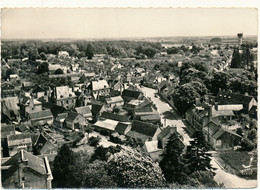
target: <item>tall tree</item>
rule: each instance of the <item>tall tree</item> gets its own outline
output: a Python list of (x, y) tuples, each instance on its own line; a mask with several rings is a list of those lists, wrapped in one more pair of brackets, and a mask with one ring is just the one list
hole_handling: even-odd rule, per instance
[(162, 159), (159, 165), (160, 165), (161, 168), (165, 178), (168, 183), (176, 182), (180, 184), (184, 184), (185, 183), (187, 179), (186, 170), (187, 170), (182, 153), (183, 153), (184, 146), (180, 140), (179, 139), (176, 133), (173, 133), (170, 137), (170, 138), (166, 146), (166, 150), (165, 151), (162, 155)]
[(202, 131), (197, 131), (194, 133), (194, 137), (192, 141), (190, 141), (190, 146), (187, 147), (186, 160), (187, 158), (187, 165), (189, 170), (189, 174), (191, 174), (198, 171), (209, 171), (213, 172), (214, 168), (213, 169), (210, 163), (211, 161), (211, 154), (206, 152), (209, 150), (209, 146), (205, 139), (204, 135)]
[(92, 58), (94, 54), (94, 48), (92, 44), (90, 42), (87, 46), (85, 55), (89, 58), (87, 59), (92, 59)]
[(54, 181), (53, 179), (54, 187), (60, 188), (67, 187), (72, 187), (71, 185), (71, 181), (73, 174), (73, 167), (75, 163), (76, 159), (75, 154), (68, 145), (64, 144), (59, 150), (57, 155), (54, 160), (53, 167), (54, 167), (53, 171), (53, 175)]

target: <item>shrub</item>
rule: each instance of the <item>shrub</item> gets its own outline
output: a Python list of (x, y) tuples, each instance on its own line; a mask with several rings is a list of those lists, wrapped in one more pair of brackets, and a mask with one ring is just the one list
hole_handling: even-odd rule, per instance
[(241, 148), (242, 146), (241, 150), (248, 151), (252, 151), (254, 149), (255, 145), (255, 144), (247, 139), (243, 139), (241, 142)]
[(94, 147), (98, 146), (99, 143), (101, 138), (99, 136), (97, 137), (90, 137), (88, 141), (88, 142), (90, 146), (94, 146)]

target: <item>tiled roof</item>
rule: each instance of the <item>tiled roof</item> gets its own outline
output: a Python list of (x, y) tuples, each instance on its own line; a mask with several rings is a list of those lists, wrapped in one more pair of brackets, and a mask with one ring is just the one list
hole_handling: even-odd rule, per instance
[(150, 123), (142, 122), (136, 120), (132, 122), (132, 126), (131, 131), (133, 131), (147, 136), (152, 137), (153, 137), (158, 128), (159, 127)]
[(111, 119), (107, 119), (103, 121), (98, 121), (93, 125), (101, 128), (107, 129), (111, 131), (114, 131), (118, 123), (118, 121), (110, 120)]
[(129, 121), (129, 116), (124, 115), (120, 115), (104, 111), (101, 116), (102, 118), (114, 120), (118, 121), (125, 122)]
[(79, 107), (75, 108), (76, 112), (84, 116), (87, 115), (92, 116), (92, 113), (90, 107), (86, 106), (82, 106), (84, 107)]
[(159, 115), (142, 115), (144, 116), (140, 116), (140, 120), (145, 121), (149, 121), (160, 120), (161, 119)]
[(25, 144), (30, 143), (32, 143), (31, 134), (27, 133), (22, 133), (24, 134), (17, 134), (7, 135), (7, 138), (8, 146), (13, 146), (22, 144), (27, 143)]
[(44, 118), (49, 118), (53, 117), (53, 116), (50, 110), (48, 109), (44, 110), (41, 110), (43, 111), (29, 113), (29, 116), (31, 120), (39, 119)]
[(102, 80), (98, 81), (92, 81), (92, 90), (94, 91), (103, 89), (108, 88), (110, 88), (106, 80)]
[(75, 97), (76, 97), (75, 93), (73, 92), (72, 91), (68, 86), (59, 86), (61, 87), (56, 87), (56, 94), (57, 100), (66, 98)]
[(34, 171), (41, 175), (43, 175), (47, 174), (47, 171), (46, 164), (50, 164), (49, 163), (45, 163), (44, 159), (42, 159), (38, 157), (31, 154), (24, 150), (21, 150), (18, 152), (3, 164), (1, 165), (4, 166), (11, 166), (6, 172), (5, 170), (3, 177), (2, 175), (2, 180), (4, 181), (9, 178), (12, 174), (18, 170), (19, 166), (19, 164), (17, 164), (21, 161), (23, 162), (26, 161), (27, 163), (26, 168), (30, 168)]
[(115, 130), (116, 131), (122, 134), (126, 133), (125, 132), (125, 131), (129, 125), (127, 124), (126, 124), (119, 122), (116, 127)]
[(108, 98), (105, 99), (108, 104), (113, 103), (119, 102), (123, 102), (124, 101), (122, 97), (120, 96), (117, 96)]
[(78, 115), (79, 117), (79, 114), (75, 112), (69, 112), (67, 116), (66, 121), (74, 121), (75, 120)]
[(125, 89), (122, 93), (122, 97), (129, 97), (137, 99), (140, 95), (142, 93), (140, 91), (132, 90)]

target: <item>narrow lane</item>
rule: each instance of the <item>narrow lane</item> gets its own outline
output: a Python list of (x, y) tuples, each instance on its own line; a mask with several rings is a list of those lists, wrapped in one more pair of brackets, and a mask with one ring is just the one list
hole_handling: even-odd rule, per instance
[(139, 87), (139, 89), (143, 92), (145, 96), (150, 98), (152, 102), (156, 105), (158, 111), (161, 117), (161, 121), (164, 127), (168, 126), (176, 126), (177, 128), (178, 133), (182, 135), (183, 136), (183, 140), (185, 144), (185, 145), (189, 145), (189, 143), (191, 140), (191, 139), (188, 135), (184, 129), (186, 128), (182, 120), (182, 117), (174, 110), (171, 107), (168, 103), (162, 101), (159, 97), (155, 97), (156, 90), (146, 87)]
[[(159, 113), (161, 117), (161, 123), (162, 121), (164, 127), (169, 126), (167, 125), (172, 125), (177, 127), (177, 131), (183, 136), (185, 145), (188, 145), (191, 139), (185, 131), (184, 128), (186, 127), (182, 121), (182, 117), (180, 117), (178, 113), (170, 107), (168, 103), (162, 101), (159, 97), (157, 99), (155, 96), (156, 90), (154, 89), (149, 88), (145, 87), (138, 88), (143, 92), (145, 96), (151, 98), (151, 99), (158, 109), (157, 110)], [(215, 172), (216, 172), (215, 179), (218, 183), (223, 183), (226, 189), (227, 188), (253, 188), (257, 186), (257, 180), (247, 180), (239, 177), (235, 175), (229, 173), (224, 170), (218, 165), (216, 161), (213, 156), (211, 163), (213, 167), (217, 169)]]

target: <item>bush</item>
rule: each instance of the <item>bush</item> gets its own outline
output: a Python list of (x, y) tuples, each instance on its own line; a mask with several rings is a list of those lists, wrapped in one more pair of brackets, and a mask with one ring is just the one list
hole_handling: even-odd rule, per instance
[(241, 150), (248, 151), (252, 151), (254, 149), (255, 145), (255, 144), (247, 139), (243, 139), (241, 142), (241, 148), (242, 146)]
[(101, 138), (99, 136), (97, 137), (90, 137), (88, 141), (88, 142), (90, 146), (94, 146), (94, 147), (98, 146), (99, 143)]

